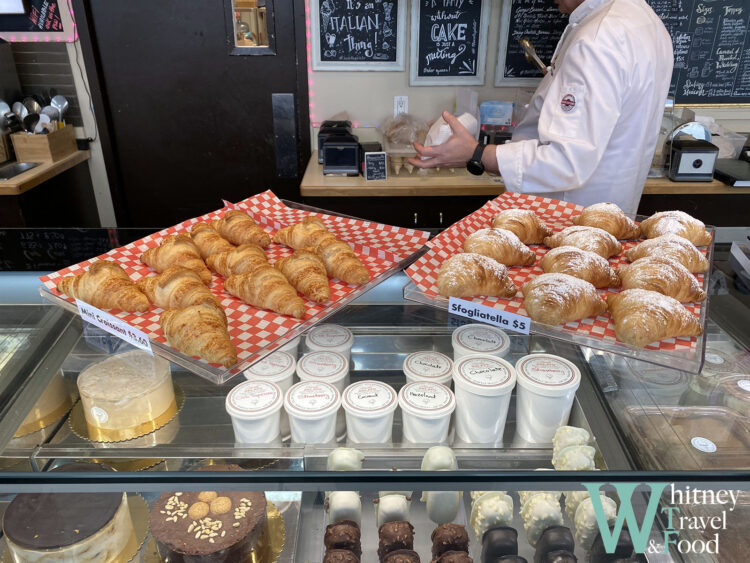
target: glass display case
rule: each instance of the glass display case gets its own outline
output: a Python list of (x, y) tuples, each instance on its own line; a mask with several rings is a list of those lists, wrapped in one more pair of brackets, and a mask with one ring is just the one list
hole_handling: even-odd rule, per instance
[[(118, 549), (138, 551), (137, 560), (158, 561), (171, 525), (184, 521), (193, 539), (218, 541), (224, 550), (228, 535), (200, 523), (212, 515), (211, 499), (229, 498), (229, 509), (257, 547), (254, 561), (355, 561), (325, 558), (337, 545), (330, 537), (354, 532), (325, 529), (340, 520), (360, 519), (362, 562), (379, 561), (378, 546), (398, 543), (379, 524), (409, 520), (414, 536), (412, 549), (425, 561), (469, 561), (434, 557), (433, 529), (447, 521), (465, 526), (468, 555), (475, 561), (496, 561), (487, 553), (508, 541), (512, 531), (485, 533), (505, 526), (517, 530), (517, 552), (529, 561), (547, 561), (539, 527), (561, 525), (569, 529), (578, 561), (605, 561), (592, 501), (578, 512), (586, 484), (609, 483), (604, 511), (633, 506), (634, 513), (656, 522), (647, 529), (647, 561), (735, 561), (749, 545), (742, 528), (750, 510), (747, 480), (750, 463), (750, 373), (748, 296), (736, 291), (724, 249), (716, 245), (706, 363), (700, 374), (689, 374), (539, 336), (511, 333), (495, 357), (515, 367), (524, 356), (546, 354), (571, 363), (581, 376), (565, 422), (589, 436), (584, 442), (575, 442), (585, 461), (568, 465), (553, 460), (553, 443), (529, 438), (522, 428), (531, 419), (535, 428), (556, 407), (542, 398), (521, 401), (517, 384), (506, 401), (491, 402), (492, 393), (479, 391), (467, 398), (467, 383), (454, 384), (445, 401), (457, 403), (446, 412), (441, 405), (414, 430), (414, 404), (403, 398), (407, 383), (419, 369), (406, 360), (418, 352), (426, 352), (421, 393), (430, 393), (430, 377), (441, 378), (441, 361), (451, 363), (459, 357), (453, 336), (468, 320), (449, 315), (445, 310), (403, 300), (404, 273), (394, 275), (325, 321), (352, 332), (334, 352), (347, 360), (349, 374), (332, 381), (333, 395), (362, 382), (376, 382), (334, 414), (331, 441), (305, 440), (316, 424), (302, 414), (304, 400), (280, 413), (280, 438), (246, 443), (237, 412), (227, 407), (228, 397), (251, 373), (218, 386), (173, 364), (150, 359), (148, 383), (136, 378), (105, 390), (114, 403), (128, 399), (127, 419), (117, 430), (139, 428), (135, 434), (108, 434), (117, 407), (107, 408), (105, 391), (91, 404), (91, 368), (110, 373), (112, 359), (134, 353), (124, 342), (91, 326), (66, 309), (35, 303), (0, 307), (0, 495), (4, 512), (19, 494), (67, 494), (83, 505), (106, 493), (112, 513), (122, 508), (123, 491), (134, 528)], [(482, 414), (506, 409), (505, 424), (495, 428), (496, 440), (467, 440), (461, 416), (481, 425)], [(309, 332), (285, 351), (297, 362), (320, 349)], [(648, 486), (627, 499), (623, 485), (645, 483), (662, 495), (659, 513), (649, 513)], [(252, 533), (244, 521), (252, 491), (266, 494), (254, 502), (267, 508), (253, 513), (264, 524)], [(265, 365), (265, 374), (280, 374), (279, 388), (295, 382), (304, 369), (290, 370), (288, 365)], [(116, 471), (56, 470), (79, 463), (103, 464)], [(463, 532), (441, 528), (449, 545), (462, 542)], [(720, 517), (716, 527), (689, 525), (699, 517)], [(175, 394), (162, 402), (165, 372)], [(379, 424), (365, 412), (380, 399)], [(149, 411), (155, 424), (144, 426), (137, 413)], [(541, 497), (523, 491), (569, 491)], [(709, 553), (715, 535), (719, 538), (719, 555)], [(434, 433), (438, 419), (444, 421), (447, 434)], [(10, 516), (23, 517), (19, 500)], [(429, 451), (447, 455), (436, 463)], [(700, 499), (687, 496), (698, 489), (705, 492)], [(665, 537), (675, 539), (664, 554)], [(6, 535), (15, 533), (5, 520)]]

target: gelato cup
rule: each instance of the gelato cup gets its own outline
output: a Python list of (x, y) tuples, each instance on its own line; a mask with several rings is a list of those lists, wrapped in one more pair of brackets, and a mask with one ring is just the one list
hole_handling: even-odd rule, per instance
[(292, 441), (296, 443), (327, 443), (334, 440), (336, 433), (336, 417), (341, 401), (341, 395), (334, 385), (321, 381), (302, 381), (292, 386), (287, 392), (284, 399), (284, 407), (289, 417)]
[(226, 409), (232, 420), (236, 442), (244, 444), (265, 444), (273, 442), (280, 436), (280, 412), (283, 400), (283, 393), (279, 386), (272, 382), (264, 381), (249, 380), (239, 384), (230, 391), (225, 402)]
[(391, 441), (394, 412), (398, 405), (398, 398), (394, 389), (387, 384), (377, 381), (366, 380), (349, 385), (345, 390), (342, 397), (342, 405), (346, 415), (346, 424), (348, 440), (355, 443), (387, 443)]
[[(283, 396), (293, 384), (293, 380), (296, 367), (296, 349), (292, 352), (286, 352), (281, 350), (274, 352), (244, 371), (244, 375), (246, 379), (251, 380), (263, 381), (275, 383), (281, 389), (283, 402)], [(286, 439), (290, 434), (288, 416), (283, 409), (281, 413), (280, 427), (281, 437)]]
[(465, 355), (485, 354), (503, 357), (508, 351), (510, 347), (510, 339), (505, 332), (497, 328), (484, 324), (470, 324), (459, 327), (452, 334), (453, 356), (454, 362)]
[(347, 360), (351, 360), (351, 349), (354, 342), (354, 337), (351, 331), (343, 326), (332, 324), (322, 324), (311, 329), (306, 336), (305, 343), (308, 351), (327, 351), (341, 353)]
[(418, 381), (424, 381), (438, 383), (448, 386), (450, 385), (452, 373), (452, 362), (450, 358), (438, 352), (432, 351), (419, 351), (411, 354), (404, 360), (403, 369), (407, 383)]
[(451, 415), (456, 407), (455, 397), (450, 389), (444, 385), (437, 383), (421, 381), (416, 381), (403, 386), (399, 393), (399, 402), (403, 415), (403, 436), (405, 441), (416, 443), (442, 443), (447, 441), (449, 431)]

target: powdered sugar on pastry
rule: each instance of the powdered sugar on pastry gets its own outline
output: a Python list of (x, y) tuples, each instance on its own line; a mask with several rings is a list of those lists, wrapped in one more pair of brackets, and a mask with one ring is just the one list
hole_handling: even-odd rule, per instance
[(579, 216), (574, 216), (572, 219), (574, 224), (578, 225), (595, 227), (603, 229), (618, 239), (634, 239), (638, 238), (640, 234), (640, 230), (637, 224), (631, 219), (614, 203), (598, 203), (586, 207)]
[(668, 258), (650, 257), (643, 257), (629, 265), (620, 267), (618, 271), (624, 289), (632, 289), (636, 288), (652, 290), (674, 298), (682, 302), (702, 301), (706, 298), (706, 294), (693, 274), (684, 266), (678, 262)]
[(564, 229), (558, 233), (544, 239), (544, 244), (552, 248), (565, 245), (575, 246), (584, 250), (594, 252), (605, 258), (618, 254), (622, 251), (622, 247), (615, 237), (603, 230), (595, 227), (583, 226), (572, 226)]
[(519, 238), (512, 232), (506, 229), (486, 228), (473, 233), (464, 241), (463, 250), (488, 256), (507, 266), (520, 265), (532, 265), (537, 260), (534, 252), (521, 242)]
[(525, 209), (507, 209), (494, 217), (491, 224), (492, 228), (499, 228), (506, 229), (512, 232), (525, 244), (539, 244), (543, 242), (544, 237), (551, 235), (553, 231), (531, 210)]
[(552, 325), (557, 325), (591, 316), (596, 316), (606, 311), (607, 306), (591, 283), (566, 274), (548, 273), (536, 277), (523, 286), (524, 302), (524, 307), (534, 321)]
[(642, 242), (632, 249), (625, 252), (626, 256), (631, 262), (641, 258), (648, 257), (671, 259), (680, 263), (694, 273), (703, 273), (707, 271), (709, 266), (708, 261), (692, 242), (683, 237), (676, 234), (666, 234)]
[(711, 243), (711, 235), (706, 231), (704, 223), (686, 213), (681, 211), (674, 210), (672, 211), (658, 212), (645, 220), (641, 223), (641, 229), (644, 235), (649, 239), (668, 234), (676, 234), (684, 237), (689, 240), (694, 244), (700, 246), (705, 246)]
[(572, 246), (560, 246), (547, 252), (540, 262), (541, 267), (545, 273), (561, 273), (568, 274), (592, 283), (596, 287), (616, 287), (620, 285), (619, 278), (610, 265), (607, 259), (595, 253)]
[(508, 275), (508, 269), (504, 265), (489, 257), (473, 253), (462, 253), (449, 258), (442, 264), (438, 274), (437, 283), (440, 294), (447, 297), (470, 297), (479, 295), (486, 296), (511, 297), (516, 294), (517, 289)]

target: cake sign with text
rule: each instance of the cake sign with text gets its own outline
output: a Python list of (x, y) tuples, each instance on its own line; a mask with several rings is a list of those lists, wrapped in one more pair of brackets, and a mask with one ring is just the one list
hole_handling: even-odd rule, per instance
[(418, 77), (471, 76), (477, 76), (480, 43), (480, 33), (482, 22), (482, 0), (420, 0), (419, 22)]

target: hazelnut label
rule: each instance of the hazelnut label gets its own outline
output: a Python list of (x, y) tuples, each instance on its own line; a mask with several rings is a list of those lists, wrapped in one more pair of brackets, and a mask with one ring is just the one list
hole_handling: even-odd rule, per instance
[(298, 368), (301, 375), (305, 375), (316, 378), (325, 378), (334, 377), (340, 375), (346, 371), (347, 363), (346, 359), (339, 354), (332, 352), (323, 352), (314, 352), (307, 354), (300, 360)]
[(409, 406), (418, 410), (427, 411), (436, 411), (449, 406), (453, 400), (452, 392), (444, 385), (426, 382), (414, 382), (403, 387), (404, 400)]
[(452, 365), (451, 360), (442, 354), (435, 352), (417, 352), (408, 356), (405, 362), (405, 369), (409, 371), (413, 374), (421, 378), (442, 378), (447, 376), (451, 373)]
[(264, 377), (275, 376), (281, 374), (292, 367), (293, 360), (291, 356), (283, 352), (275, 352), (251, 367), (246, 372), (257, 376), (266, 376)]
[(375, 411), (387, 408), (396, 402), (396, 392), (389, 386), (380, 382), (370, 381), (366, 381), (351, 385), (345, 390), (344, 400), (347, 405), (363, 411)]
[(486, 387), (494, 387), (504, 385), (511, 379), (512, 375), (508, 367), (499, 361), (488, 358), (473, 358), (460, 361), (458, 371), (465, 380), (474, 384)]
[(471, 350), (481, 353), (490, 353), (499, 351), (507, 345), (508, 341), (507, 335), (498, 331), (489, 328), (477, 327), (471, 327), (463, 330), (458, 329), (457, 334), (457, 341), (463, 346)]

